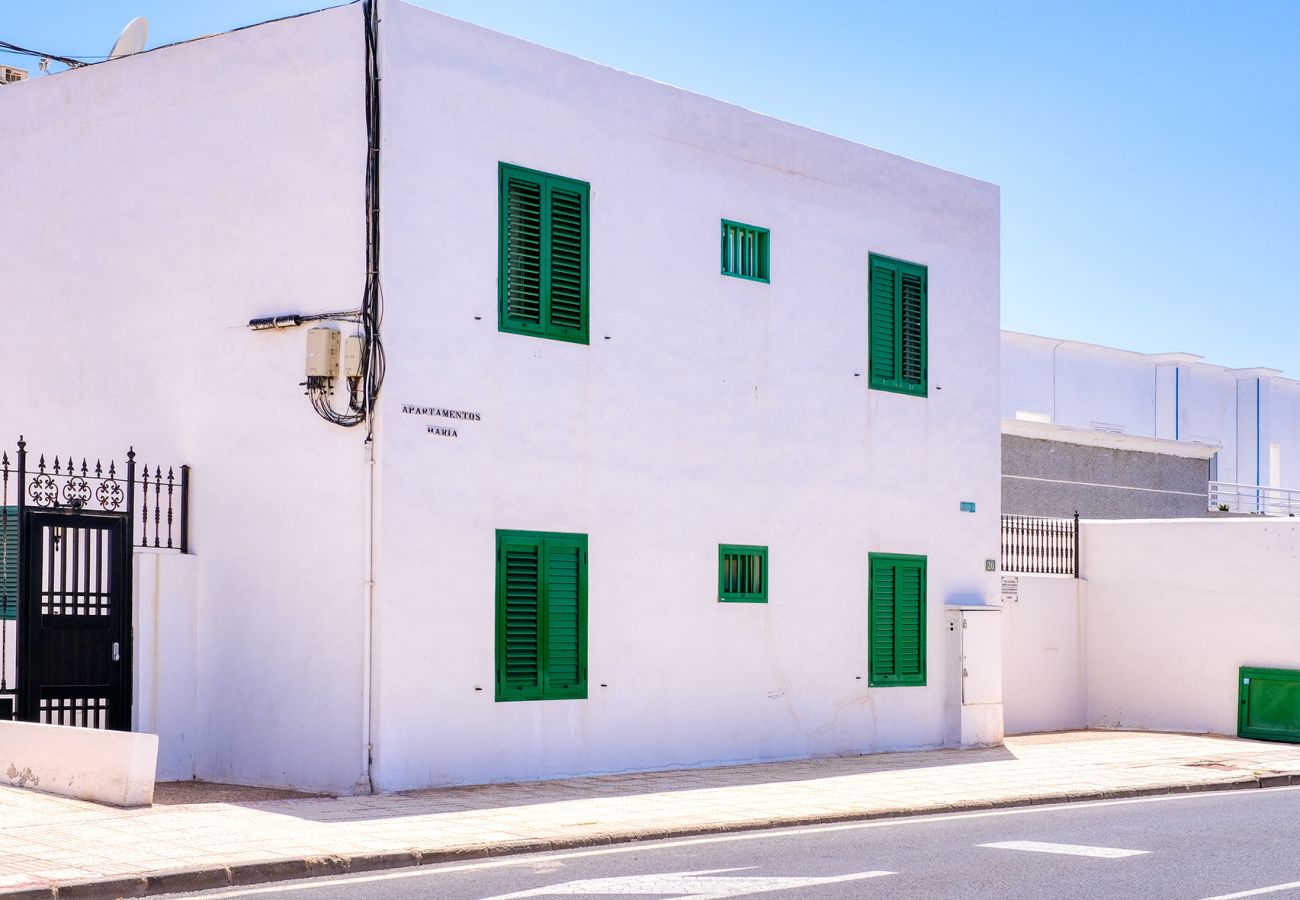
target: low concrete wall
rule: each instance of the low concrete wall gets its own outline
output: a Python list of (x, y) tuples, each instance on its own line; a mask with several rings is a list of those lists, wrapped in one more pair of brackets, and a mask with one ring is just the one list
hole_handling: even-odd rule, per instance
[(1082, 728), (1086, 722), (1081, 622), (1083, 611), (1082, 582), (1070, 577), (1005, 574), (1003, 578), (1014, 579), (1015, 593), (1001, 596), (1003, 636), (1003, 703), (1005, 730), (1009, 734)]
[(1081, 525), (1081, 571), (1087, 587), (1085, 624), (1087, 721), (1091, 726), (1236, 734), (1238, 666), (1300, 668), (1300, 519), (1277, 519), (1086, 522)]
[(198, 645), (196, 627), (197, 580), (197, 556), (141, 551), (134, 558), (135, 602), (134, 612), (135, 668), (132, 730), (157, 734), (159, 742), (157, 775), (160, 780), (186, 780), (196, 777), (196, 759), (202, 751), (197, 711), (197, 663)]
[(7, 784), (75, 798), (126, 807), (145, 806), (152, 804), (159, 739), (151, 734), (118, 732), (76, 727), (0, 721), (0, 782)]

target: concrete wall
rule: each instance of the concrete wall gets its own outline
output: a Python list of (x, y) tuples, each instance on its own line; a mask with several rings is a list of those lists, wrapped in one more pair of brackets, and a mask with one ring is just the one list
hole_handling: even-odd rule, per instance
[(1081, 534), (1081, 556), (1087, 588), (1086, 644), (1088, 724), (1095, 726), (1124, 727), (1235, 734), (1237, 715), (1237, 670), (1241, 665), (1300, 669), (1300, 521), (1285, 519), (1083, 523)]
[(1007, 734), (1082, 728), (1086, 725), (1085, 670), (1082, 623), (1085, 608), (1081, 581), (1072, 577), (1052, 576), (1004, 575), (1004, 579), (1012, 579), (1016, 590), (1001, 594), (1003, 637), (1003, 714)]
[[(0, 272), (4, 272), (4, 353), (0, 355), (0, 439), (6, 447), (25, 433), (31, 452), (121, 459), (131, 445), (148, 464), (192, 464), (192, 544), (204, 563), (192, 572), (194, 602), (195, 722), (180, 722), (171, 715), (188, 684), (173, 685), (162, 662), (154, 723), (166, 734), (187, 736), (167, 766), (206, 778), (348, 791), (365, 775), (362, 742), (362, 436), (318, 420), (302, 397), (303, 334), (251, 334), (243, 326), (250, 317), (282, 312), (343, 310), (358, 305), (364, 278), (364, 69), (360, 5), (351, 5), (13, 85), (0, 92), (0, 144), (4, 149), (0, 212), (13, 227), (0, 242)], [(188, 642), (189, 624), (173, 620), (163, 594), (158, 634)], [(141, 605), (153, 603), (143, 579)]]
[[(929, 645), (940, 648), (944, 602), (980, 602), (997, 588), (983, 564), (998, 550), (998, 190), (994, 187), (466, 25), (394, 1), (384, 4), (384, 278), (389, 371), (382, 411), (379, 581), (376, 599), (376, 781), (382, 789), (924, 746), (942, 742), (945, 658), (932, 650), (928, 687), (867, 689), (867, 554), (876, 550), (929, 556)], [(494, 703), (494, 531), (497, 527), (577, 532), (589, 535), (589, 700)], [(591, 344), (583, 347), (497, 331), (497, 165), (504, 160), (591, 184)], [(867, 259), (874, 251), (929, 266), (929, 397), (867, 390)], [(771, 598), (767, 605), (716, 602), (717, 546), (726, 541), (770, 546)], [(717, 233), (723, 217), (771, 228), (771, 285), (720, 276)], [(428, 434), (426, 418), (402, 414), (403, 403), (480, 412), (451, 439)], [(976, 501), (977, 514), (959, 512), (962, 500)]]
[(1207, 516), (1206, 490), (1208, 474), (1207, 460), (1103, 447), (1089, 446), (1003, 434), (1002, 439), (1002, 513), (1062, 517), (1080, 513), (1082, 517), (1107, 519), (1201, 517)]

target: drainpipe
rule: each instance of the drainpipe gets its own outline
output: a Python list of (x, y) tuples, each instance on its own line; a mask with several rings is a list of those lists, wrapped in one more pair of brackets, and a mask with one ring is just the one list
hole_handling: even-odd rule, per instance
[(1066, 340), (1060, 340), (1052, 347), (1052, 424), (1059, 424), (1059, 418), (1057, 414), (1057, 397), (1056, 384), (1057, 380), (1056, 375), (1057, 366), (1056, 357), (1057, 349), (1063, 344), (1067, 342)]
[(374, 564), (374, 481), (375, 465), (373, 436), (368, 436), (365, 442), (365, 470), (363, 484), (364, 528), (364, 565), (363, 632), (362, 751), (363, 755), (362, 764), (365, 775), (365, 785), (369, 792), (374, 794), (372, 728)]

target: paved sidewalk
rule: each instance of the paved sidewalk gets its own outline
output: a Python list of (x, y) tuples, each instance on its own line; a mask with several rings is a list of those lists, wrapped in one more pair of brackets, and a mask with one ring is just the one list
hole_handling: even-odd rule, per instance
[(1205, 736), (1096, 731), (1009, 737), (1005, 747), (970, 751), (936, 750), (731, 767), (341, 798), (314, 797), (201, 784), (160, 785), (159, 798), (183, 801), (141, 810), (122, 810), (0, 786), (0, 896), (132, 896), (527, 851), (743, 829), (1166, 792), (1300, 784), (1300, 746)]

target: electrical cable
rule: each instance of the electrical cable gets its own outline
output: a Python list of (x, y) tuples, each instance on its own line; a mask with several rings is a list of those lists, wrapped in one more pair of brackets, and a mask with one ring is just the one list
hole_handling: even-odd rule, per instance
[(32, 50), (16, 45), (6, 41), (0, 40), (0, 51), (42, 59), (48, 59), (59, 62), (73, 68), (85, 66), (89, 64), (85, 59), (103, 59), (107, 57), (87, 57), (80, 59)]
[(276, 317), (251, 321), (249, 326), (263, 329), (278, 327), (277, 320), (290, 324), (327, 318), (357, 322), (360, 326), (362, 345), (358, 376), (348, 377), (348, 408), (346, 412), (337, 411), (331, 403), (329, 382), (309, 380), (307, 394), (317, 414), (331, 423), (344, 427), (353, 427), (367, 422), (367, 440), (373, 435), (373, 411), (385, 376), (386, 364), (380, 333), (383, 314), (383, 299), (379, 271), (380, 234), (379, 221), (379, 196), (380, 104), (377, 35), (377, 12), (374, 0), (363, 0), (364, 35), (366, 46), (366, 80), (365, 103), (367, 147), (365, 200), (366, 208), (366, 274), (360, 310), (355, 313)]

